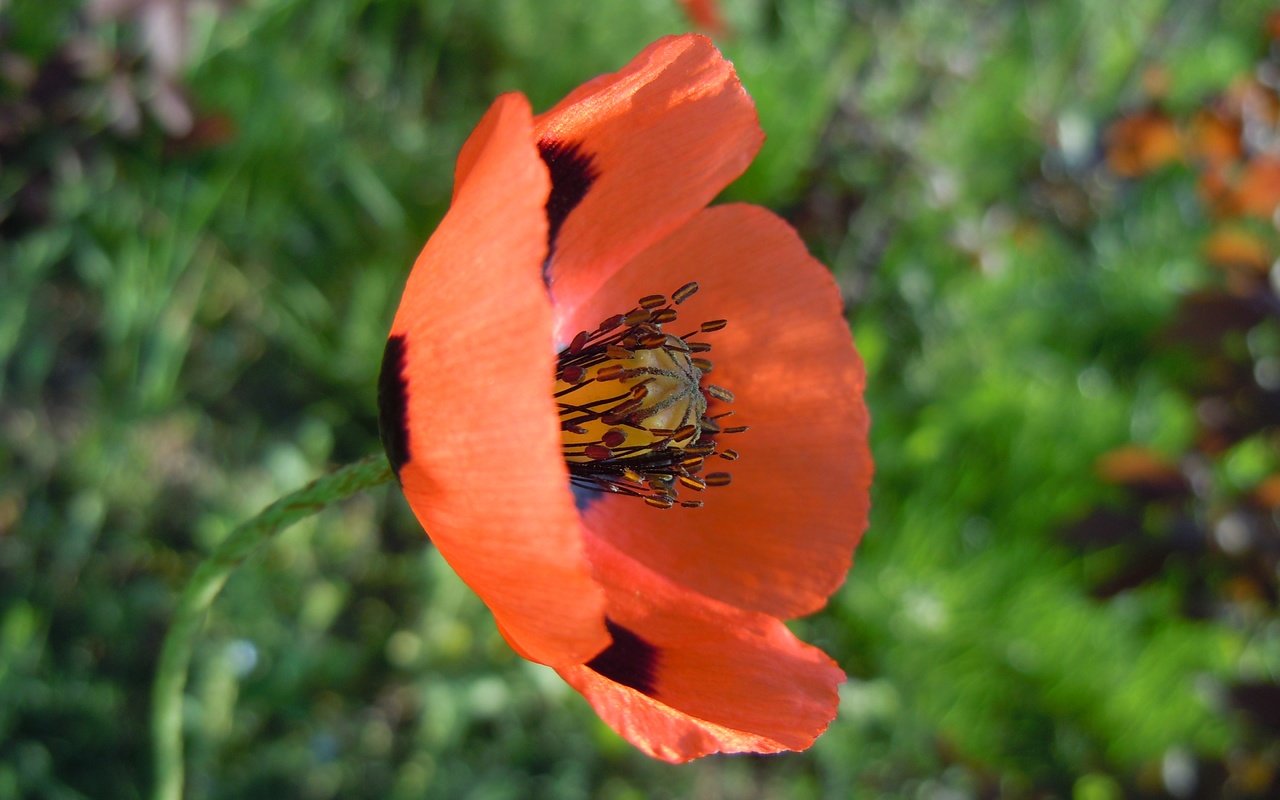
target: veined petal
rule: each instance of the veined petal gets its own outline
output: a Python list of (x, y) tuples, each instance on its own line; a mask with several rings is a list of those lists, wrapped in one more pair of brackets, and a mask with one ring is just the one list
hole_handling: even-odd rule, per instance
[(667, 580), (601, 540), (590, 549), (594, 565), (606, 587), (613, 644), (590, 663), (558, 670), (568, 683), (584, 695), (604, 721), (634, 745), (654, 757), (677, 763), (720, 751), (768, 753), (807, 748), (835, 716), (843, 673), (822, 651), (798, 641), (779, 620), (718, 603)]
[(552, 389), (554, 364), (551, 305), (540, 273), (546, 250), (548, 175), (534, 144), (531, 110), (525, 97), (513, 94), (498, 98), (459, 154), (453, 205), (415, 262), (392, 328), (378, 389), (384, 441), (411, 507), (443, 556), (492, 610), (504, 635), (515, 649), (527, 658), (554, 665), (582, 663), (607, 645), (602, 592), (592, 580), (583, 551), (583, 534), (569, 489)]
[(666, 37), (649, 46), (621, 71), (589, 81), (536, 120), (536, 137), (553, 179), (549, 208), (553, 238), (548, 278), (557, 305), (568, 311), (602, 285), (617, 268), (688, 220), (747, 167), (763, 140), (754, 106), (730, 65), (707, 38), (697, 35)]
[(679, 320), (667, 327), (676, 336), (697, 329), (701, 321), (726, 318), (728, 326), (698, 339), (712, 344), (710, 382), (727, 388), (737, 397), (731, 406), (715, 402), (709, 413), (732, 409), (736, 415), (720, 421), (723, 426), (749, 425), (747, 432), (719, 435), (719, 443), (742, 454), (732, 464), (713, 458), (705, 471), (730, 471), (733, 483), (697, 494), (704, 508), (657, 510), (627, 497), (601, 494), (588, 503), (582, 514), (593, 536), (604, 538), (651, 568), (692, 589), (738, 607), (787, 618), (817, 611), (843, 580), (867, 520), (872, 464), (867, 442), (868, 416), (862, 399), (864, 372), (841, 308), (840, 294), (828, 271), (810, 256), (793, 230), (782, 220), (758, 206), (730, 205), (705, 210), (678, 231), (630, 262), (581, 308), (575, 324), (601, 319), (652, 293), (667, 293), (692, 280), (702, 288), (679, 309)]

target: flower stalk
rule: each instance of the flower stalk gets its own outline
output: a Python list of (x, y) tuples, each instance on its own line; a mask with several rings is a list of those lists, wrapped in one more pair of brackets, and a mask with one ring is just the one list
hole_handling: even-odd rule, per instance
[(231, 532), (197, 568), (183, 591), (162, 648), (152, 693), (152, 749), (154, 768), (153, 799), (158, 800), (176, 800), (182, 797), (184, 777), (183, 748), (183, 698), (194, 645), (203, 625), (208, 610), (233, 571), (277, 533), (341, 500), (391, 480), (392, 473), (385, 457), (378, 454), (347, 465), (274, 502)]

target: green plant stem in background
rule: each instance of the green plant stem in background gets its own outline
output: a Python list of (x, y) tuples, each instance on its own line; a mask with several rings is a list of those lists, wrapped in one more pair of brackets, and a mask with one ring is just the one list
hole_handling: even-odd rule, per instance
[(162, 649), (152, 694), (152, 726), (155, 800), (174, 800), (182, 796), (184, 769), (183, 761), (182, 702), (193, 648), (207, 611), (232, 572), (273, 535), (301, 520), (359, 492), (392, 480), (392, 473), (385, 457), (378, 454), (346, 466), (271, 504), (256, 516), (238, 527), (200, 564), (184, 590)]

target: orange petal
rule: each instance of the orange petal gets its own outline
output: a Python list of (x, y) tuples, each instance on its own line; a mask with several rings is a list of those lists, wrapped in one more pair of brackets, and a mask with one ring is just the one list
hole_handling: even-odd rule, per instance
[(1103, 481), (1124, 487), (1145, 497), (1156, 499), (1174, 498), (1182, 496), (1191, 491), (1187, 479), (1179, 469), (1156, 451), (1137, 445), (1126, 445), (1103, 454), (1096, 460), (1095, 469)]
[(1264, 508), (1280, 512), (1280, 472), (1270, 476), (1261, 481), (1255, 488), (1253, 493), (1256, 501)]
[(1182, 151), (1181, 139), (1173, 121), (1167, 114), (1157, 109), (1148, 109), (1132, 113), (1115, 121), (1106, 132), (1106, 155), (1109, 168), (1118, 175), (1125, 177), (1137, 177), (1156, 170), (1180, 158)]
[(1269, 270), (1274, 259), (1267, 241), (1257, 233), (1245, 227), (1224, 225), (1214, 230), (1206, 242), (1203, 249), (1206, 258), (1210, 264), (1225, 269), (1237, 269), (1264, 275)]
[(606, 586), (614, 644), (589, 664), (560, 669), (561, 676), (589, 700), (602, 719), (630, 742), (652, 756), (676, 763), (717, 752), (774, 752), (806, 749), (835, 716), (843, 673), (822, 651), (798, 641), (779, 620), (734, 608), (702, 597), (661, 577), (605, 543), (598, 541), (590, 554), (599, 576)]
[(1239, 118), (1228, 114), (1222, 109), (1210, 107), (1198, 111), (1192, 119), (1190, 137), (1193, 154), (1211, 166), (1221, 167), (1240, 158), (1243, 153), (1243, 146), (1241, 124)]
[(1242, 212), (1269, 220), (1280, 206), (1280, 158), (1269, 156), (1257, 156), (1246, 164), (1238, 184), (1237, 195)]
[(551, 664), (581, 663), (607, 645), (602, 593), (592, 580), (583, 551), (583, 534), (569, 490), (552, 390), (554, 366), (551, 307), (540, 273), (546, 247), (545, 201), (550, 183), (534, 144), (528, 100), (515, 94), (499, 98), (474, 131), (460, 154), (453, 205), (416, 260), (393, 324), (378, 389), (384, 440), (412, 509), (444, 557), (490, 608), (511, 645), (528, 658)]
[(602, 76), (578, 88), (552, 109), (536, 118), (536, 133), (554, 183), (550, 203), (554, 243), (548, 278), (558, 305), (571, 308), (605, 282), (614, 270), (685, 222), (746, 168), (763, 140), (754, 106), (730, 65), (707, 38), (696, 34), (658, 39), (618, 73)]
[(1229, 179), (1229, 166), (1216, 166), (1210, 163), (1202, 170), (1197, 183), (1198, 190), (1203, 200), (1213, 214), (1218, 217), (1238, 217), (1241, 212), (1238, 199)]
[(842, 312), (839, 291), (827, 270), (810, 256), (792, 228), (770, 212), (753, 206), (731, 205), (705, 210), (680, 230), (624, 267), (572, 322), (584, 328), (629, 307), (646, 294), (669, 293), (688, 281), (697, 281), (702, 289), (678, 308), (679, 319), (665, 329), (682, 335), (707, 320), (728, 319), (727, 328), (698, 338), (713, 345), (708, 356), (715, 366), (707, 379), (735, 393), (734, 415), (722, 424), (751, 426), (746, 433), (720, 435), (721, 444), (742, 453), (732, 464), (714, 458), (706, 471), (731, 471), (733, 484), (699, 493), (705, 508), (660, 510), (626, 497), (599, 495), (582, 510), (592, 535), (606, 538), (648, 566), (697, 591), (737, 606), (786, 618), (816, 611), (842, 582), (867, 520), (872, 463), (867, 443), (868, 416), (862, 399), (864, 372)]
[(686, 14), (695, 25), (713, 34), (721, 34), (725, 30), (718, 3), (714, 0), (680, 0)]

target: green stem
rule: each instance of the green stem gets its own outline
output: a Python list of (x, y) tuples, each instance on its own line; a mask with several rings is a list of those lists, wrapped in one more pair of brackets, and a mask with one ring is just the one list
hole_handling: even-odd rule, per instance
[(232, 572), (274, 534), (342, 499), (391, 480), (392, 474), (385, 457), (378, 455), (350, 464), (269, 505), (256, 516), (233, 530), (197, 568), (184, 590), (162, 648), (152, 694), (152, 746), (154, 765), (154, 800), (177, 800), (182, 797), (184, 775), (182, 726), (182, 704), (193, 648), (209, 608)]

